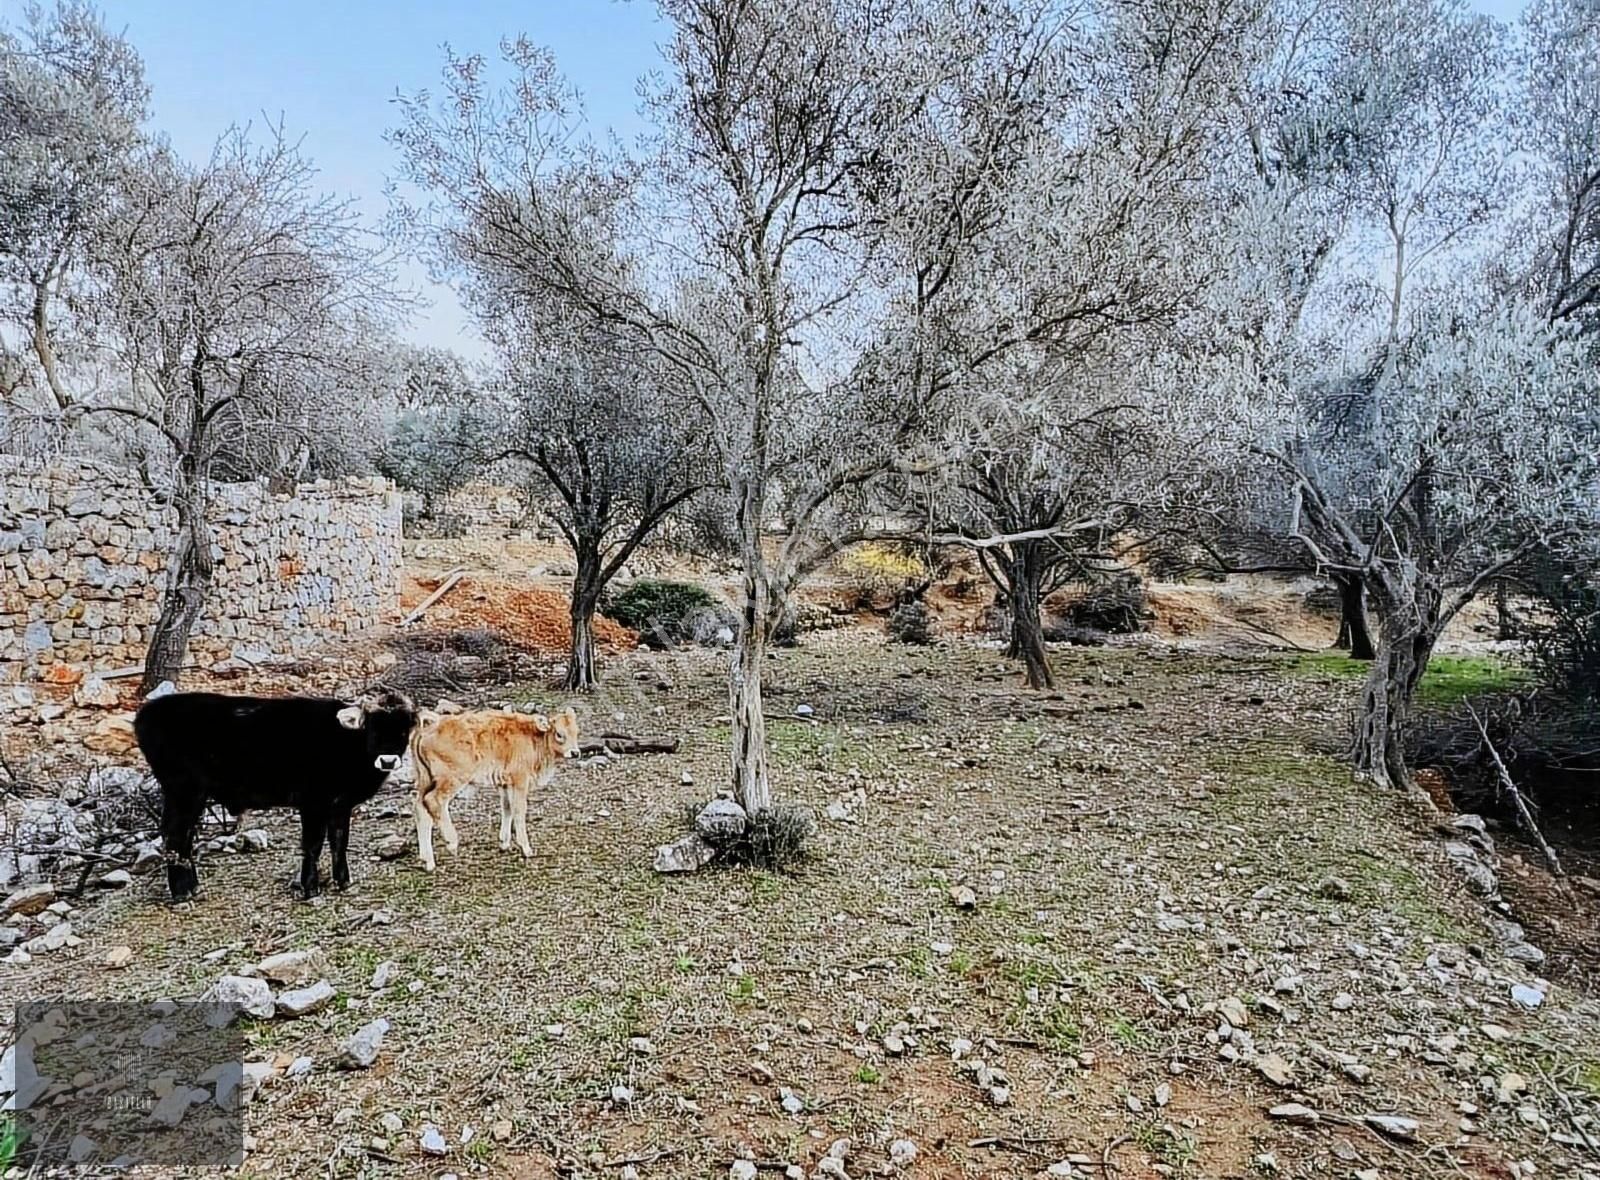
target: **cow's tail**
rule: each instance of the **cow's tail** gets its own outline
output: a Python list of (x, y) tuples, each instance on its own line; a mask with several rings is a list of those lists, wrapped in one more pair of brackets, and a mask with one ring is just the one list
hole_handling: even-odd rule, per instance
[(425, 753), (425, 737), (440, 719), (440, 715), (430, 710), (423, 710), (419, 713), (417, 722), (408, 741), (413, 765), (417, 795), (420, 800), (433, 788), (434, 778)]

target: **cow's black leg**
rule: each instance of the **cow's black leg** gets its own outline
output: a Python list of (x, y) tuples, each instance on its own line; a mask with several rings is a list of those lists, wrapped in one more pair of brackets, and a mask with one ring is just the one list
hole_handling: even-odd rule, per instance
[(302, 855), (299, 892), (303, 898), (310, 899), (320, 891), (319, 861), (327, 830), (328, 821), (326, 816), (320, 813), (302, 811), (301, 851)]
[(351, 818), (349, 811), (332, 814), (328, 823), (328, 834), (332, 866), (333, 882), (338, 889), (343, 890), (349, 887), (351, 880), (347, 860), (347, 851)]
[(196, 829), (204, 804), (202, 795), (180, 788), (163, 790), (162, 833), (170, 895), (174, 902), (181, 902), (193, 896), (198, 889), (198, 878), (194, 863), (194, 839)]

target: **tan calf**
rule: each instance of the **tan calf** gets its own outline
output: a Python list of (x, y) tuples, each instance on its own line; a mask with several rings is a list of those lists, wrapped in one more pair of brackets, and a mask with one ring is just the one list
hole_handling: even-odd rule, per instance
[(547, 786), (561, 759), (578, 754), (578, 721), (571, 707), (549, 719), (543, 715), (485, 711), (443, 715), (425, 714), (410, 740), (418, 790), (414, 803), (419, 849), (425, 868), (431, 873), (435, 867), (432, 834), (436, 825), (452, 854), (458, 850), (459, 840), (448, 810), (450, 798), (470, 783), (493, 784), (498, 790), (501, 849), (510, 851), (513, 829), (523, 857), (532, 856), (526, 830), (528, 794), (534, 785)]

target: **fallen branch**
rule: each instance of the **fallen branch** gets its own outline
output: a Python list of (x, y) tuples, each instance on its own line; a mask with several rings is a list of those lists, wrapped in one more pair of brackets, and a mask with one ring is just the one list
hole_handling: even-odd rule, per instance
[(594, 740), (580, 744), (580, 753), (584, 755), (605, 754), (620, 754), (676, 753), (679, 747), (679, 738), (655, 738), (637, 737), (625, 734), (607, 733)]
[(142, 674), (145, 666), (141, 664), (92, 673), (103, 681), (122, 679)]
[(1556, 853), (1544, 838), (1536, 824), (1527, 801), (1514, 782), (1490, 737), (1484, 722), (1476, 711), (1468, 705), (1468, 712), (1474, 721), (1482, 737), (1483, 742), (1494, 764), (1503, 790), (1510, 795), (1522, 825), (1539, 847), (1553, 874), (1558, 877), (1565, 876)]
[(422, 617), (423, 614), (459, 582), (465, 573), (464, 567), (457, 567), (448, 573), (438, 588), (404, 618), (401, 623), (401, 627), (407, 627)]

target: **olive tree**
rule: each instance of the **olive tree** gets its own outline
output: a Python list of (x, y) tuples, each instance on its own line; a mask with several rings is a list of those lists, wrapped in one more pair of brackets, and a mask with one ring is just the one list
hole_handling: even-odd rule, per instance
[(387, 380), (372, 347), (376, 314), (387, 304), (388, 271), (345, 203), (313, 193), (311, 164), (280, 132), (258, 145), (241, 129), (225, 133), (204, 163), (188, 164), (162, 148), (152, 149), (126, 186), (95, 262), (105, 292), (108, 341), (127, 384), (125, 396), (89, 407), (91, 413), (111, 415), (150, 439), (165, 457), (159, 480), (178, 518), (158, 617), (151, 633), (142, 681), (146, 690), (178, 675), (213, 577), (212, 539), (207, 522), (208, 488), (221, 453), (245, 453), (280, 438), (317, 446), (318, 437), (302, 410), (313, 393), (321, 417), (372, 418), (372, 398)]
[(1600, 322), (1600, 8), (1586, 0), (1533, 0), (1523, 15), (1521, 126), (1534, 161), (1538, 200), (1532, 237), (1538, 252), (1536, 284), (1546, 293), (1551, 317), (1576, 320), (1592, 331)]
[[(578, 144), (574, 104), (548, 55), (519, 40), (504, 47), (514, 80), (503, 92), (488, 87), (481, 58), (451, 59), (442, 103), (421, 95), (403, 101), (404, 122), (392, 135), (404, 158), (404, 178), (426, 194), (404, 217), (495, 275), (499, 290), (552, 301), (636, 342), (657, 358), (699, 413), (743, 570), (739, 632), (730, 672), (734, 790), (749, 811), (771, 804), (761, 684), (768, 639), (800, 577), (867, 531), (872, 488), (889, 475), (920, 468), (957, 370), (1003, 352), (1051, 319), (1093, 306), (1091, 292), (1061, 292), (1035, 306), (997, 305), (985, 320), (983, 290), (968, 279), (998, 238), (1018, 225), (1002, 215), (1013, 201), (1031, 200), (1059, 175), (1039, 167), (1026, 198), (1014, 194), (1035, 133), (1059, 111), (1069, 19), (1052, 4), (993, 6), (985, 13), (839, 0), (752, 5), (718, 0), (667, 0), (666, 78), (648, 94), (657, 134), (652, 155), (610, 160)], [(782, 541), (765, 543), (772, 525), (783, 526)]]
[(90, 247), (102, 232), (121, 176), (140, 143), (148, 96), (141, 59), (123, 38), (107, 30), (97, 12), (82, 0), (59, 0), (54, 5), (22, 5), (20, 22), (13, 28), (0, 23), (0, 271), (0, 401), (7, 401), (23, 387), (39, 392), (46, 407), (57, 417), (79, 400), (64, 356), (70, 322), (92, 315), (94, 278), (86, 269)]
[(504, 444), (495, 457), (519, 459), (534, 472), (534, 483), (574, 556), (574, 580), (570, 602), (571, 644), (563, 687), (577, 691), (592, 690), (598, 682), (592, 620), (603, 592), (637, 550), (671, 514), (702, 489), (711, 473), (700, 441), (701, 421), (692, 400), (685, 397), (672, 372), (654, 353), (622, 334), (593, 326), (571, 325), (563, 332), (542, 324), (532, 330), (500, 327), (494, 335), (503, 345)]
[[(1405, 785), (1404, 737), (1415, 690), (1445, 627), (1495, 577), (1536, 548), (1557, 551), (1595, 526), (1600, 424), (1593, 411), (1596, 379), (1583, 345), (1569, 326), (1551, 323), (1541, 306), (1500, 298), (1486, 304), (1471, 290), (1447, 296), (1416, 314), (1396, 347), (1388, 345), (1386, 316), (1379, 348), (1385, 370), (1384, 403), (1350, 453), (1301, 451), (1292, 436), (1269, 443), (1262, 450), (1285, 475), (1291, 500), (1290, 533), (1310, 550), (1323, 568), (1358, 574), (1367, 586), (1377, 626), (1377, 652), (1363, 692), (1355, 754), (1357, 766), (1383, 785)], [(1388, 459), (1372, 465), (1368, 447)]]

